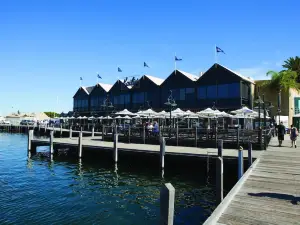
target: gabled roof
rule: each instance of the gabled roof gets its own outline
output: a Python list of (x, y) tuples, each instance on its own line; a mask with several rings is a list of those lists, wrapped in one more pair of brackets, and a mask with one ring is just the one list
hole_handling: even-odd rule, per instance
[(82, 86), (79, 88), (81, 88), (89, 95), (91, 93), (95, 86), (86, 87)]
[(131, 89), (133, 86), (130, 85), (130, 86), (124, 84), (124, 82), (121, 80), (119, 80), (116, 82), (120, 81), (122, 83), (129, 89)]
[(106, 92), (110, 92), (109, 91), (112, 87), (114, 85), (108, 84), (98, 83), (97, 85), (101, 86)]
[(159, 86), (160, 85), (164, 82), (164, 80), (160, 78), (148, 75), (143, 75), (152, 81), (154, 83)]
[[(238, 76), (242, 79), (253, 84), (255, 84), (255, 81), (249, 77), (246, 77), (226, 67), (218, 63), (216, 63), (212, 66), (216, 66), (216, 65), (221, 67), (230, 72)], [(208, 70), (202, 75), (203, 76)]]
[(176, 70), (181, 73), (188, 78), (193, 81), (197, 81), (199, 77), (196, 75), (185, 72), (186, 71)]

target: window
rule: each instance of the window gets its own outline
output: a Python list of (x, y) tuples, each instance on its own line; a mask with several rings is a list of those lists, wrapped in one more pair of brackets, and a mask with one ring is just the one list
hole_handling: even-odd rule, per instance
[(219, 85), (218, 86), (218, 98), (228, 98), (228, 84), (221, 84)]
[(213, 86), (207, 86), (207, 98), (213, 99), (217, 98), (217, 90), (216, 85), (211, 85)]
[(179, 100), (185, 100), (185, 89), (179, 89), (180, 97), (179, 95)]
[(126, 94), (122, 96), (124, 100), (123, 99), (124, 103), (125, 104), (129, 104), (130, 102), (130, 94)]
[(135, 104), (137, 104), (144, 103), (145, 99), (144, 100), (145, 92), (141, 92), (139, 93), (134, 93), (132, 98), (132, 102)]
[(198, 99), (206, 99), (206, 87), (198, 87), (197, 90), (197, 95)]
[(231, 98), (236, 98), (240, 97), (240, 83), (231, 83), (233, 84), (228, 84), (228, 97)]
[(191, 94), (195, 92), (194, 88), (186, 88), (186, 94)]

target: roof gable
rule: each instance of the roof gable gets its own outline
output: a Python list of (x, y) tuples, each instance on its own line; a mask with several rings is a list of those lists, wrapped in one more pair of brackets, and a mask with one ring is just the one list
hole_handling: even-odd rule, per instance
[(188, 73), (184, 71), (178, 70), (174, 70), (161, 84), (160, 86), (164, 85), (171, 77), (180, 75), (185, 78), (186, 78), (190, 81), (194, 82), (198, 80), (199, 77), (195, 75)]
[(150, 80), (155, 84), (159, 86), (164, 82), (164, 80), (160, 78), (148, 75), (144, 75), (144, 77), (148, 78)]
[(131, 89), (131, 86), (129, 86), (125, 85), (123, 81), (119, 80), (117, 80), (112, 86), (110, 89), (110, 92), (113, 94), (112, 92), (118, 92), (127, 91)]
[(92, 92), (89, 94), (92, 94), (97, 88), (101, 88), (104, 92), (108, 93), (112, 87), (113, 86), (109, 84), (97, 83), (94, 88)]
[(73, 97), (74, 99), (79, 93), (83, 93), (88, 96), (92, 91), (94, 88), (94, 86), (88, 87), (81, 86), (80, 88), (79, 86), (79, 88)]

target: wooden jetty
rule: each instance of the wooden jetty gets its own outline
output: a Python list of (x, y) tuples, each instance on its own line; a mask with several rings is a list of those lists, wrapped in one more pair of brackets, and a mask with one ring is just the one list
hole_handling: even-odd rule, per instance
[(283, 147), (279, 147), (276, 138), (271, 139), (269, 148), (260, 155), (248, 170), (227, 195), (225, 199), (218, 206), (204, 224), (206, 225), (217, 224), (221, 225), (250, 224), (276, 224), (281, 225), (296, 224), (300, 224), (300, 148), (290, 148), (290, 143), (288, 135), (283, 143)]

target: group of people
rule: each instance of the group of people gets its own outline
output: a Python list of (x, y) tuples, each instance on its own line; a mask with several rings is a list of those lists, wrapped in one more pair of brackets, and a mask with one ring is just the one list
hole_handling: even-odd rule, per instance
[(159, 125), (157, 121), (152, 122), (154, 123), (150, 122), (146, 122), (144, 125), (148, 134), (152, 133), (154, 134), (158, 134), (159, 132)]
[[(282, 143), (284, 139), (284, 137), (286, 133), (286, 128), (283, 124), (283, 122), (281, 122), (277, 127), (278, 139), (280, 148), (282, 145)], [(298, 135), (298, 131), (296, 127), (293, 126), (295, 125), (291, 125), (290, 132), (291, 148), (294, 147), (296, 148), (297, 147), (297, 143), (296, 143)], [(276, 127), (275, 128), (276, 130)]]

